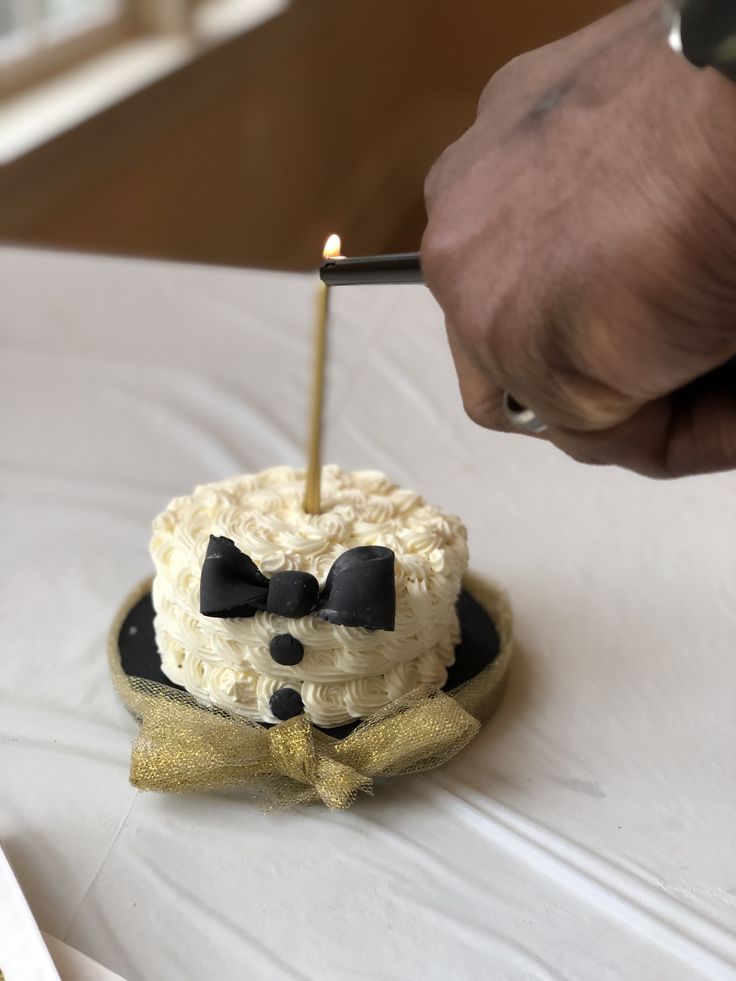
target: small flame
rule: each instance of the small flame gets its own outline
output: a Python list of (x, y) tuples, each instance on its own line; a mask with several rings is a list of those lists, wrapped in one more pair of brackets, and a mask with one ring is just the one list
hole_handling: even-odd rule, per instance
[(336, 234), (331, 234), (325, 244), (323, 251), (323, 256), (325, 259), (336, 258), (340, 256), (341, 246), (341, 242), (340, 237)]

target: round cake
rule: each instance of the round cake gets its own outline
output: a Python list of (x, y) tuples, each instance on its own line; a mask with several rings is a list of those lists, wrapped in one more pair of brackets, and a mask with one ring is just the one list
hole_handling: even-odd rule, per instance
[(152, 593), (155, 612), (155, 634), (164, 674), (200, 701), (256, 721), (274, 724), (304, 712), (314, 724), (330, 729), (366, 717), (421, 684), (443, 687), (460, 637), (456, 603), (467, 564), (466, 531), (460, 520), (426, 503), (419, 494), (398, 487), (382, 474), (368, 471), (346, 472), (332, 465), (322, 470), (322, 514), (304, 513), (305, 471), (282, 467), (198, 487), (191, 496), (176, 498), (154, 522), (151, 549), (156, 571)]

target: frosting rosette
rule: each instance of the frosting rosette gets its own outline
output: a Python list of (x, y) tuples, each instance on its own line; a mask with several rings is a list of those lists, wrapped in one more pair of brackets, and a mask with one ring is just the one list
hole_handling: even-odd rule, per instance
[[(281, 467), (198, 487), (190, 496), (178, 497), (154, 520), (151, 550), (156, 572), (152, 592), (156, 640), (164, 674), (199, 701), (254, 721), (275, 723), (304, 712), (314, 724), (329, 728), (367, 717), (420, 684), (443, 687), (460, 638), (456, 604), (467, 562), (466, 531), (460, 520), (426, 503), (420, 495), (398, 487), (380, 472), (347, 472), (330, 465), (322, 471), (322, 514), (304, 513), (305, 470)], [(211, 536), (229, 539), (268, 581), (277, 573), (309, 573), (324, 590), (331, 567), (346, 551), (364, 546), (380, 546), (393, 551), (396, 607), (393, 631), (328, 622), (315, 613), (290, 618), (264, 609), (247, 616), (220, 617), (200, 613), (200, 579)]]

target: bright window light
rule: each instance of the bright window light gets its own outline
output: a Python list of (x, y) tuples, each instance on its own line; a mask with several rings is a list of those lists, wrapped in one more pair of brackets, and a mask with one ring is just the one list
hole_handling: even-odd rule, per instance
[(40, 18), (47, 25), (67, 25), (85, 27), (90, 24), (101, 22), (116, 18), (119, 14), (123, 5), (121, 0), (41, 0), (40, 4), (30, 4), (40, 7)]
[(0, 0), (0, 64), (30, 57), (56, 43), (105, 25), (118, 19), (124, 10), (125, 0)]

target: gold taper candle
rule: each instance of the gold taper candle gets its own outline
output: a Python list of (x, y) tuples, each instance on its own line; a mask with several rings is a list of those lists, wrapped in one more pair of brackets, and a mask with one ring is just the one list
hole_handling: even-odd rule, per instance
[[(327, 345), (327, 330), (329, 310), (329, 286), (319, 281), (317, 292), (313, 358), (312, 395), (310, 418), (308, 461), (304, 507), (307, 513), (318, 515), (321, 511), (321, 460), (322, 424), (325, 382), (325, 369)], [(340, 254), (340, 238), (336, 235), (331, 235), (326, 242), (323, 254), (326, 259)]]

